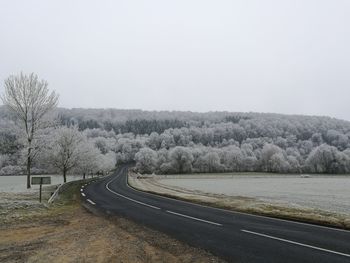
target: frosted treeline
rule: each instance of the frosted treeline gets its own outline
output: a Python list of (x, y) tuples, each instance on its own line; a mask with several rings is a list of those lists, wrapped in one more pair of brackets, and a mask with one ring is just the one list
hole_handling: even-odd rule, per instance
[[(327, 117), (301, 116), (273, 114), (216, 112), (204, 113), (180, 112), (155, 112), (132, 110), (58, 109), (61, 125), (72, 126), (77, 126), (82, 133), (99, 151), (103, 155), (113, 153), (117, 163), (135, 161), (137, 170), (142, 173), (161, 173), (225, 172), (248, 171), (291, 173), (350, 173), (350, 122)], [(13, 121), (2, 108), (0, 114), (1, 121), (0, 140), (1, 151), (0, 164), (6, 162), (6, 158), (17, 155), (16, 136), (11, 127)]]
[[(281, 172), (292, 173), (306, 172), (315, 173), (350, 173), (350, 122), (325, 117), (296, 116), (273, 114), (245, 113), (214, 112), (208, 113), (176, 112), (156, 112), (109, 110), (87, 110), (88, 114), (84, 115), (84, 110), (75, 109), (71, 111), (67, 110), (62, 118), (69, 122), (74, 122), (84, 129), (88, 137), (93, 137), (99, 147), (103, 151), (111, 150), (117, 153), (118, 162), (127, 162), (135, 160), (140, 172), (149, 173), (179, 173), (202, 172), (247, 171)], [(89, 122), (94, 127), (88, 127)]]
[[(116, 153), (112, 151), (101, 152), (93, 140), (89, 138), (75, 126), (66, 127), (66, 126), (55, 125), (48, 128), (40, 129), (32, 142), (32, 174), (53, 173), (62, 173), (65, 183), (67, 174), (79, 174), (87, 176), (91, 174), (104, 173), (114, 168), (116, 163)], [(25, 174), (26, 157), (26, 143), (23, 131), (16, 123), (16, 119), (0, 110), (0, 175), (12, 175)]]

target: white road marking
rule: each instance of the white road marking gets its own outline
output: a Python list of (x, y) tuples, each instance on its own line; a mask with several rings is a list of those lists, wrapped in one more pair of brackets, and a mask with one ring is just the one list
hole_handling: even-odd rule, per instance
[(83, 189), (80, 189), (81, 192), (83, 192)]
[[(136, 188), (130, 186), (127, 179), (128, 175), (127, 175), (126, 179), (126, 183), (127, 187), (134, 191), (143, 193), (147, 195), (156, 196), (163, 199), (168, 199), (176, 202), (180, 202), (190, 204), (197, 206), (208, 208), (221, 211), (226, 212), (233, 214), (238, 214), (253, 217), (261, 218), (269, 220), (285, 222), (287, 223), (294, 224), (303, 225), (311, 227), (321, 228), (333, 231), (337, 231), (341, 232), (350, 233), (350, 231), (348, 230), (335, 228), (324, 226), (313, 224), (294, 221), (289, 220), (270, 217), (260, 215), (256, 215), (242, 212), (235, 211), (219, 208), (214, 207), (206, 205), (199, 204), (188, 201), (176, 199), (168, 197), (162, 196), (161, 194), (157, 194), (144, 191), (136, 189)], [(117, 177), (110, 181), (107, 185), (118, 177), (120, 176), (120, 173)]]
[(80, 194), (84, 197), (87, 196), (83, 193)]
[(113, 180), (109, 181), (106, 185), (106, 189), (114, 194), (124, 198), (128, 200), (145, 206), (155, 209), (160, 210), (160, 208), (152, 205), (147, 204), (143, 202), (139, 201), (133, 199), (118, 193), (114, 191), (109, 188), (109, 184), (118, 177), (115, 177)]
[(210, 224), (218, 226), (222, 226), (222, 224), (206, 220), (190, 216), (182, 214), (167, 210), (166, 212), (172, 214), (183, 217), (194, 220)]
[(96, 203), (89, 199), (86, 200), (93, 205), (97, 204)]
[(206, 205), (196, 203), (189, 201), (181, 200), (169, 197), (163, 196), (160, 194), (152, 193), (145, 191), (139, 190), (129, 185), (128, 180), (126, 180), (127, 187), (133, 190), (134, 191), (143, 193), (147, 195), (155, 196), (164, 199), (168, 199), (176, 202), (185, 203), (193, 205), (207, 208), (221, 211), (226, 212), (233, 214), (237, 214), (252, 217), (260, 218), (269, 220), (278, 221), (284, 222), (292, 224), (303, 225), (310, 227), (313, 227), (320, 228), (332, 231), (337, 231), (341, 232), (350, 233), (350, 230), (343, 229), (313, 224), (289, 220), (287, 219), (283, 219), (271, 217), (260, 215), (250, 214), (248, 213), (235, 211)]
[(305, 247), (309, 248), (326, 252), (343, 256), (348, 257), (350, 257), (350, 255), (348, 254), (343, 253), (335, 251), (322, 248), (305, 244), (289, 240), (272, 236), (255, 232), (242, 229), (241, 231), (247, 233), (259, 236), (276, 240), (288, 243)]

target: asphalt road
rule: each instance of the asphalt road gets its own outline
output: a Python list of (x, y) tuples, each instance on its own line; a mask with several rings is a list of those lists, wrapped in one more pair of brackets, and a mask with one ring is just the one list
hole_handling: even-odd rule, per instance
[(296, 262), (339, 263), (350, 262), (350, 231), (264, 217), (235, 212), (198, 205), (191, 203), (163, 197), (139, 191), (132, 188), (127, 184), (127, 166), (122, 166), (112, 175), (83, 187), (81, 193), (83, 200), (89, 205), (107, 214), (122, 216), (165, 233), (189, 244), (209, 251), (218, 256), (231, 262)]

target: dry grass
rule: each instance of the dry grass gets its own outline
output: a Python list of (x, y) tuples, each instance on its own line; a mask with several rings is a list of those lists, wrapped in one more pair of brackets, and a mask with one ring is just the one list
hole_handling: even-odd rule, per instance
[(136, 224), (125, 219), (116, 217), (106, 218), (96, 216), (83, 209), (79, 202), (79, 183), (69, 189), (56, 204), (50, 207), (45, 206), (31, 207), (30, 217), (24, 207), (18, 210), (12, 220), (8, 220), (12, 216), (4, 215), (0, 216), (0, 220), (5, 218), (0, 226), (0, 262), (103, 262), (128, 262), (132, 263), (153, 262), (223, 262), (207, 252), (189, 246), (158, 232)]

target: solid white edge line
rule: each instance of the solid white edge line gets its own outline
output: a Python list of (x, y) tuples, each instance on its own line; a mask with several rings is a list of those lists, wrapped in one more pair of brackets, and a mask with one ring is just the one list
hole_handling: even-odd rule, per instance
[(84, 197), (87, 196), (83, 193), (80, 194)]
[(166, 212), (172, 214), (183, 217), (194, 220), (210, 224), (218, 226), (222, 226), (222, 224), (206, 220), (190, 216), (179, 213), (177, 213), (172, 211), (166, 210)]
[(348, 254), (343, 253), (335, 251), (322, 248), (314, 246), (301, 243), (285, 239), (272, 236), (264, 234), (251, 231), (247, 230), (241, 229), (241, 231), (247, 233), (259, 236), (276, 240), (288, 243), (305, 247), (309, 248), (326, 252), (343, 256), (348, 257), (350, 257), (350, 255)]
[(145, 202), (138, 201), (123, 195), (114, 191), (109, 188), (109, 184), (114, 181), (114, 180), (119, 177), (116, 177), (110, 181), (106, 184), (106, 189), (114, 194), (124, 198), (128, 200), (145, 206), (155, 209), (160, 210), (160, 208), (155, 206), (144, 203)]
[(261, 218), (269, 220), (284, 222), (292, 224), (296, 224), (301, 225), (313, 227), (320, 228), (333, 231), (337, 231), (341, 232), (350, 233), (350, 230), (343, 229), (330, 227), (314, 224), (295, 221), (284, 219), (259, 215), (251, 214), (243, 212), (236, 211), (220, 208), (207, 205), (204, 205), (196, 203), (189, 201), (182, 200), (164, 196), (160, 195), (162, 194), (157, 194), (139, 190), (129, 185), (128, 180), (127, 181), (127, 187), (128, 187), (134, 191), (139, 192), (150, 195), (159, 197), (165, 199), (173, 200), (173, 201), (185, 203), (190, 204), (197, 206), (208, 208), (230, 213), (235, 214), (243, 215), (251, 217)]
[(97, 204), (96, 203), (89, 199), (86, 200), (93, 205)]

